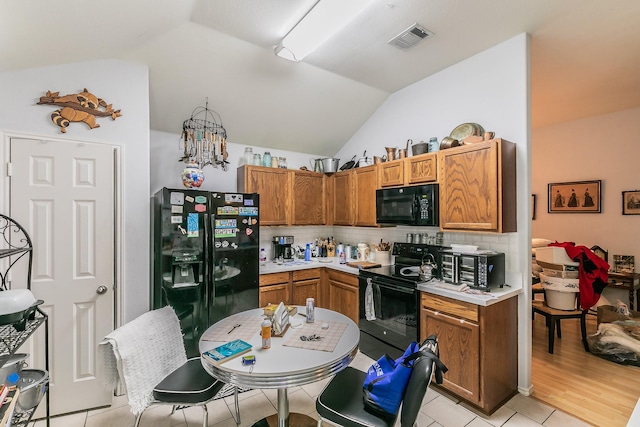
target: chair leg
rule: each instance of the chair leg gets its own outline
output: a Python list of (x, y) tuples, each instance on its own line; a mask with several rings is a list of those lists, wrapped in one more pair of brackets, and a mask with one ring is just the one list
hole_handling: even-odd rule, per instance
[(555, 333), (556, 321), (550, 317), (549, 316), (548, 323), (549, 327), (548, 336), (548, 352), (553, 355), (554, 343)]
[(176, 405), (172, 405), (172, 410), (170, 414), (170, 415), (174, 415), (177, 407)]
[(317, 426), (318, 427), (322, 427), (322, 419), (319, 415)]
[(556, 319), (557, 336), (558, 338), (562, 338), (561, 333), (560, 320), (562, 319)]
[(144, 411), (136, 415), (134, 426), (135, 427), (139, 427), (139, 426), (141, 419), (142, 415)]
[(235, 414), (234, 419), (237, 425), (240, 425), (241, 423), (239, 408), (239, 401), (238, 396), (239, 394), (237, 386), (234, 389), (234, 394)]
[(208, 409), (205, 403), (203, 406), (202, 404), (203, 412), (203, 427), (208, 427)]
[(581, 317), (580, 316), (581, 332), (581, 336), (583, 344), (585, 351), (590, 352), (588, 342), (586, 336), (586, 311), (583, 311)]

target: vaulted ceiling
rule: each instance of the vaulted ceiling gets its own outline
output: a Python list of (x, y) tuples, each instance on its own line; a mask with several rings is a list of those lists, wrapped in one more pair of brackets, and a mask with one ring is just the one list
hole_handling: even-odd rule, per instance
[[(346, 27), (298, 64), (274, 56), (274, 47), (313, 5), (317, 0), (112, 0), (105, 2), (66, 0), (61, 2), (0, 0), (0, 71), (112, 58), (142, 63), (149, 66), (151, 129), (179, 134), (183, 120), (208, 99), (209, 107), (219, 114), (232, 142), (333, 156), (390, 94), (525, 31), (531, 35), (531, 62), (532, 118), (534, 127), (640, 106), (640, 1), (631, 0), (376, 0)], [(417, 21), (435, 34), (407, 51), (388, 45), (387, 41)], [(59, 89), (70, 93), (85, 85), (78, 81), (78, 87)], [(126, 76), (113, 76), (127, 85)], [(501, 64), (486, 64), (488, 70)]]

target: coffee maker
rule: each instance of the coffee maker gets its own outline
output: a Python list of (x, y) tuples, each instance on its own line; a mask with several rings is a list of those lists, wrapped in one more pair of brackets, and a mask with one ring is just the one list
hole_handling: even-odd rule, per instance
[(294, 240), (294, 236), (273, 236), (273, 243), (274, 251), (273, 249), (274, 259), (276, 262), (280, 256), (285, 262), (294, 260), (294, 251), (292, 247)]

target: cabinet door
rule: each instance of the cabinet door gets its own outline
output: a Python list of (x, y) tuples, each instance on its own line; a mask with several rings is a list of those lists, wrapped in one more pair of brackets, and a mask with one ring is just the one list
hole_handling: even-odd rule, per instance
[(306, 298), (314, 298), (317, 307), (318, 305), (318, 291), (319, 287), (320, 279), (307, 279), (309, 280), (295, 281), (293, 283), (293, 293), (292, 304), (295, 305), (306, 306)]
[(333, 188), (333, 225), (353, 225), (354, 218), (353, 187), (353, 171), (347, 171), (334, 174), (332, 178), (334, 187)]
[(331, 271), (328, 278), (328, 288), (329, 309), (342, 313), (353, 320), (357, 325), (359, 316), (359, 302), (358, 281), (357, 276)]
[(326, 217), (325, 200), (324, 196), (325, 192), (325, 175), (319, 173), (304, 171), (293, 171), (293, 189), (291, 201), (292, 215), (292, 221), (293, 225), (324, 225), (326, 222)]
[(289, 218), (288, 214), (290, 206), (289, 196), (290, 194), (290, 188), (289, 181), (290, 171), (283, 169), (262, 167), (258, 166), (244, 166), (238, 169), (238, 191), (250, 193), (258, 193), (260, 196), (260, 225), (288, 225)]
[(380, 188), (386, 187), (401, 186), (404, 184), (404, 160), (398, 160), (394, 161), (386, 162), (378, 165), (379, 177), (378, 176)]
[(290, 283), (282, 284), (264, 286), (259, 288), (259, 303), (261, 308), (271, 303), (274, 304), (278, 304), (282, 302), (287, 305), (291, 305), (290, 296)]
[(461, 230), (499, 232), (516, 232), (516, 171), (515, 144), (501, 139), (496, 139), (440, 151), (440, 223), (443, 230)]
[(498, 150), (494, 144), (479, 143), (442, 151), (443, 183), (440, 187), (441, 200), (440, 209), (441, 216), (440, 221), (442, 229), (456, 229), (486, 231), (498, 231), (498, 179), (497, 175), (498, 163)]
[(405, 173), (406, 177), (405, 182), (409, 185), (431, 182), (437, 181), (437, 157), (436, 153), (429, 153), (412, 157), (405, 159)]
[(368, 166), (356, 169), (354, 174), (355, 184), (355, 196), (356, 200), (355, 207), (355, 218), (354, 225), (359, 226), (376, 226), (376, 197), (377, 179), (376, 166)]
[[(421, 337), (426, 337), (432, 334), (437, 335), (440, 354), (440, 358), (449, 370), (444, 375), (444, 381), (442, 386), (457, 395), (473, 403), (478, 404), (480, 400), (479, 351), (479, 326), (467, 320), (457, 318), (435, 311), (421, 308)], [(494, 363), (500, 363), (497, 359)]]

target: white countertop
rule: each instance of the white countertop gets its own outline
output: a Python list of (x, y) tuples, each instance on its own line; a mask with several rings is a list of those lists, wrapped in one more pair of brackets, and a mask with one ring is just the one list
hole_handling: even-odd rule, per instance
[[(339, 257), (327, 257), (325, 258), (314, 258), (310, 261), (298, 260), (291, 262), (286, 262), (280, 265), (273, 261), (269, 261), (263, 266), (259, 266), (259, 274), (266, 274), (284, 272), (301, 270), (315, 268), (325, 267), (353, 274), (358, 275), (359, 270), (358, 268), (350, 267), (345, 264), (340, 264)], [(352, 259), (347, 261), (352, 262), (357, 261)]]
[(507, 287), (503, 288), (491, 289), (491, 292), (470, 291), (471, 293), (452, 290), (441, 288), (435, 285), (440, 281), (435, 281), (424, 284), (420, 282), (417, 287), (419, 291), (420, 291), (446, 297), (482, 306), (488, 306), (513, 297), (523, 293), (522, 288), (515, 288)]
[[(487, 306), (510, 298), (521, 294), (523, 291), (521, 287), (509, 287), (494, 289), (487, 293), (479, 294), (469, 293), (456, 291), (440, 288), (435, 286), (434, 281), (429, 284), (418, 284), (417, 289), (421, 291), (483, 306)], [(272, 261), (268, 261), (265, 266), (260, 266), (259, 273), (266, 274), (324, 267), (357, 275), (360, 273), (358, 268), (350, 267), (345, 264), (340, 264), (338, 256), (331, 258), (313, 258), (309, 262), (298, 260), (291, 262), (287, 262), (279, 265)]]

